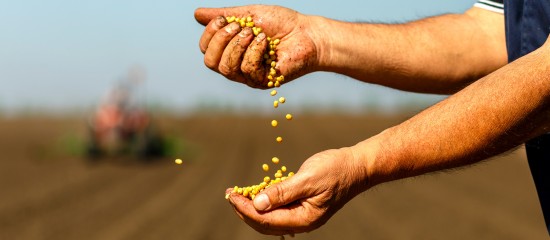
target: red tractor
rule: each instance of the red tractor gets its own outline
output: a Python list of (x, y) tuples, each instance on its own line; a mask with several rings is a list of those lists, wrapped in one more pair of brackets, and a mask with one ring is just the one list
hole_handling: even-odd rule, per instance
[(141, 107), (137, 107), (132, 101), (132, 92), (139, 81), (130, 81), (123, 81), (110, 91), (98, 107), (89, 121), (89, 140), (87, 151), (89, 157), (96, 160), (103, 156), (128, 156), (137, 157), (141, 159), (149, 159), (163, 155), (163, 143), (160, 136), (153, 126), (151, 115)]

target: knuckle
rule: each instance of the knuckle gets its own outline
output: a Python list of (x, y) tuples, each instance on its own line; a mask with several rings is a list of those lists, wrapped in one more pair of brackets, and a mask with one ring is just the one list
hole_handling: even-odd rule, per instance
[(284, 205), (288, 204), (288, 203), (285, 197), (285, 190), (283, 188), (282, 183), (278, 183), (280, 184), (275, 184), (276, 196), (277, 202), (282, 205)]

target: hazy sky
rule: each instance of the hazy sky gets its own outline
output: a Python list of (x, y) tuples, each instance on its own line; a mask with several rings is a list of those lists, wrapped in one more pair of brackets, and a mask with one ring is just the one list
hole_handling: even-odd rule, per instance
[[(89, 106), (98, 100), (109, 87), (126, 74), (131, 66), (138, 65), (146, 69), (147, 79), (140, 93), (146, 101), (167, 104), (185, 110), (201, 104), (215, 104), (239, 108), (243, 106), (258, 106), (259, 102), (267, 93), (225, 80), (222, 76), (212, 72), (204, 66), (202, 55), (198, 48), (198, 41), (203, 29), (193, 18), (193, 11), (200, 6), (217, 7), (259, 3), (283, 5), (307, 14), (320, 15), (336, 19), (354, 21), (399, 22), (450, 12), (461, 12), (471, 7), (476, 0), (452, 1), (422, 0), (418, 1), (396, 0), (373, 1), (369, 0), (307, 1), (286, 0), (270, 1), (203, 1), (171, 0), (165, 1), (111, 0), (78, 1), (68, 0), (0, 0), (0, 110), (31, 106), (48, 109)], [(314, 73), (281, 88), (293, 105), (341, 106), (362, 107), (366, 105), (389, 107), (412, 101), (436, 101), (442, 97), (414, 95), (358, 82), (343, 76), (329, 73)]]

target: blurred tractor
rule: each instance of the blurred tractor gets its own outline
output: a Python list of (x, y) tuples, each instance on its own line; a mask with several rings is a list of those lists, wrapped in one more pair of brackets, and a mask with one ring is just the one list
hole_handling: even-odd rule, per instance
[(88, 121), (89, 137), (87, 149), (87, 153), (90, 158), (96, 160), (102, 157), (113, 157), (128, 156), (135, 157), (146, 160), (163, 155), (163, 141), (153, 124), (151, 115), (144, 108), (140, 107), (135, 103), (133, 94), (137, 85), (142, 82), (143, 78), (142, 74), (136, 74), (135, 69), (130, 71), (128, 78), (120, 82), (112, 89), (108, 93), (96, 109), (95, 112)]

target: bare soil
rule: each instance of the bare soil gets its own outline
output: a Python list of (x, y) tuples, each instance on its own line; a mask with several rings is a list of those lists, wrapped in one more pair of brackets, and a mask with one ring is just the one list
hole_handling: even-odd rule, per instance
[[(352, 145), (404, 120), (405, 116), (296, 116), (291, 124), (281, 124), (277, 133), (269, 126), (271, 117), (205, 115), (179, 118), (167, 116), (156, 120), (164, 134), (180, 139), (180, 156), (185, 162), (177, 166), (171, 157), (145, 162), (134, 159), (103, 159), (93, 164), (77, 153), (85, 132), (85, 121), (79, 118), (25, 117), (0, 119), (0, 239), (132, 239), (278, 239), (277, 237), (261, 235), (250, 228), (235, 215), (224, 197), (224, 189), (236, 185), (249, 185), (261, 181), (263, 176), (260, 165), (276, 155), (292, 170), (296, 170), (307, 157), (322, 150)], [(295, 239), (534, 239), (548, 239), (536, 194), (523, 150), (522, 148), (470, 167), (383, 184), (360, 195), (350, 202), (325, 225), (310, 233), (297, 235)], [(284, 144), (274, 144), (274, 138), (278, 132), (284, 137)]]

